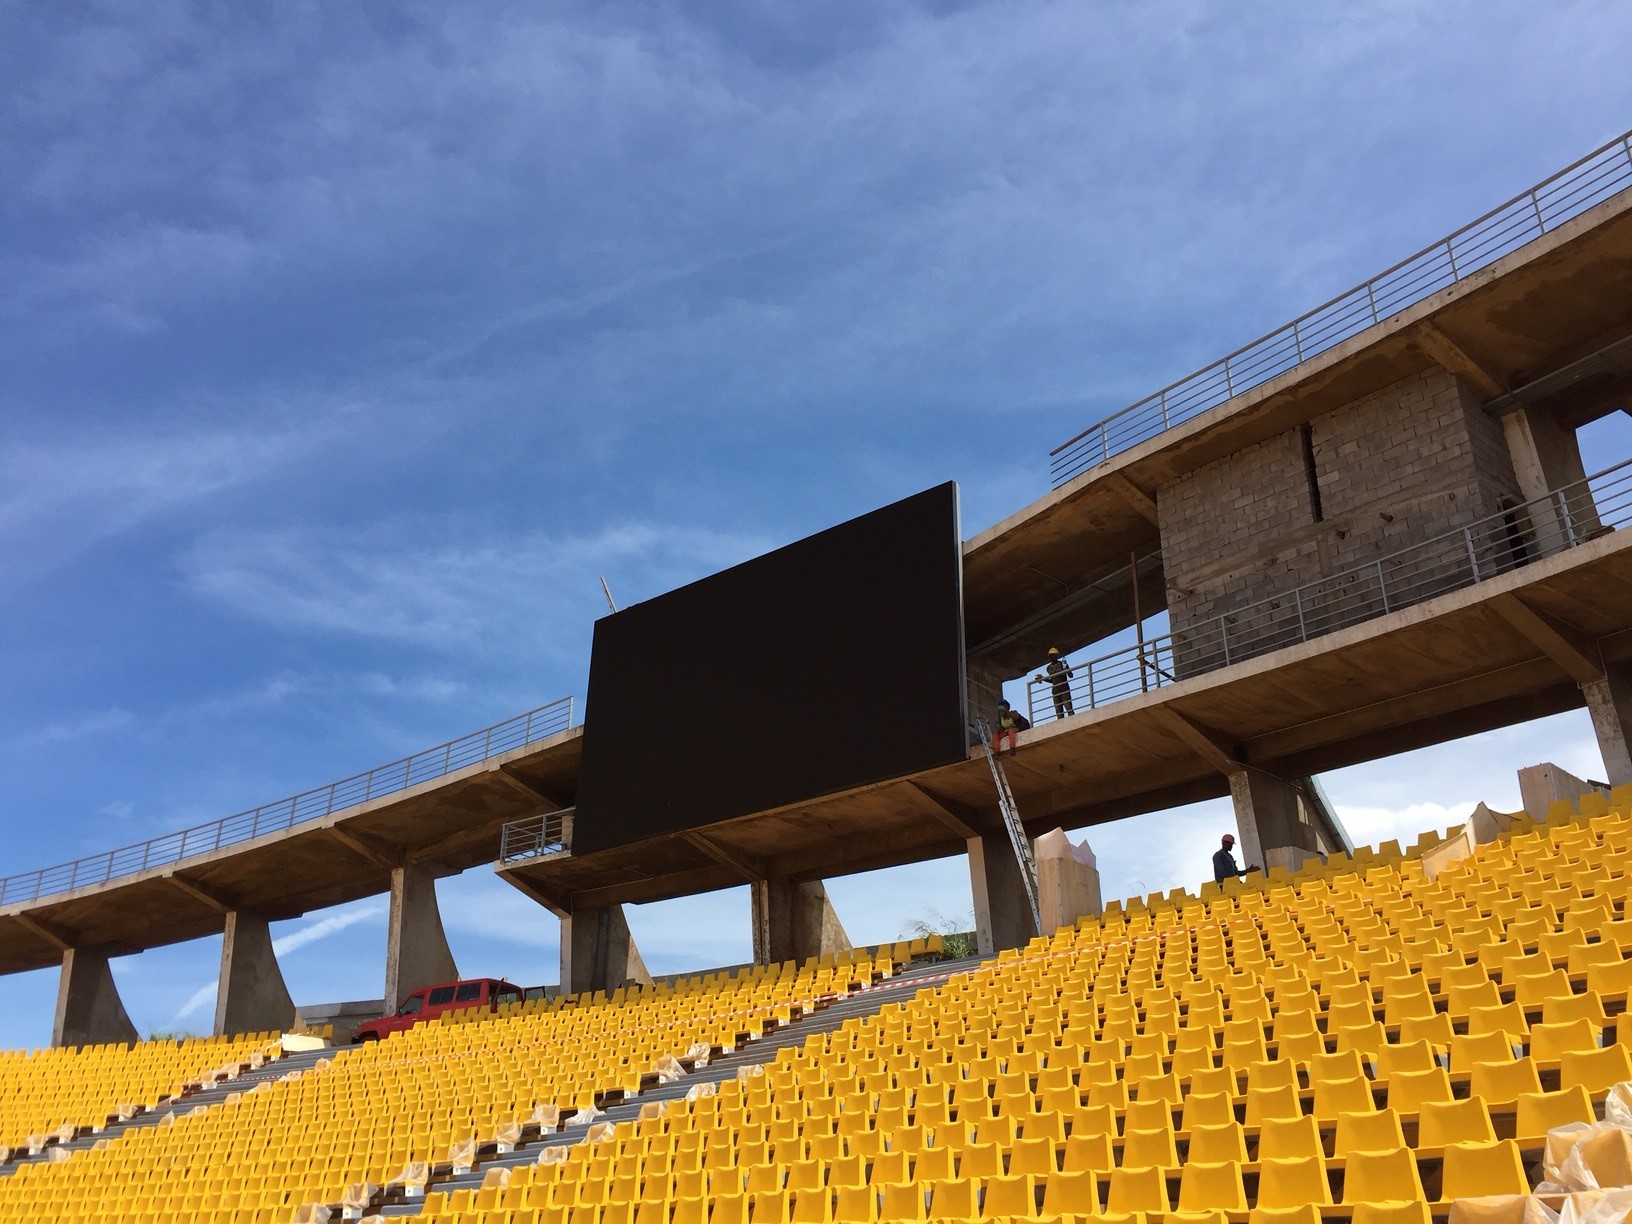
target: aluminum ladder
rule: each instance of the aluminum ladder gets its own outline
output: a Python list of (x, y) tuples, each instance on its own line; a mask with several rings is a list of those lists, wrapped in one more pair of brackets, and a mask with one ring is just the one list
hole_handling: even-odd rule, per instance
[(983, 718), (977, 718), (975, 724), (984, 754), (995, 784), (1001, 813), (1012, 845), (1034, 922), (1034, 930), (1040, 933), (1043, 929), (1040, 908), (1037, 870), (1031, 842), (1025, 831), (1003, 766), (993, 749), (991, 729)]

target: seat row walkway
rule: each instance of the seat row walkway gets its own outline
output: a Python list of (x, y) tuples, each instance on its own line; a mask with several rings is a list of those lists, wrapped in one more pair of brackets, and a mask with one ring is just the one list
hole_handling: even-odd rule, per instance
[(593, 1125), (637, 1121), (645, 1107), (684, 1099), (699, 1084), (719, 1084), (737, 1077), (742, 1068), (770, 1065), (781, 1051), (802, 1047), (810, 1037), (837, 1032), (848, 1020), (877, 1015), (886, 1004), (899, 1003), (987, 962), (987, 957), (974, 957), (911, 965), (896, 976), (836, 1000), (674, 1081), (650, 1087), (612, 1106), (590, 1121), (550, 1133), (501, 1155), (491, 1148), (471, 1172), (446, 1176), (427, 1185), (423, 1198), (407, 1199), (396, 1189), (370, 1210), (385, 1217), (411, 1217), (420, 1215), (437, 1196), (478, 1189), (493, 1168), (512, 1168), (536, 1163), (543, 1148), (569, 1146), (583, 1141)]

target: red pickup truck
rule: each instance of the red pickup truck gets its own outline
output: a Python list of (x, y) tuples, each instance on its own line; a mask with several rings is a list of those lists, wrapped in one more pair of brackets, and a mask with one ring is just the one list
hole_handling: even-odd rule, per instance
[(450, 1010), (478, 1008), (492, 1012), (503, 1004), (521, 1001), (531, 993), (501, 979), (480, 978), (457, 981), (423, 987), (405, 997), (396, 1013), (359, 1026), (352, 1038), (353, 1043), (381, 1040), (393, 1033), (405, 1030), (420, 1022), (434, 1018)]

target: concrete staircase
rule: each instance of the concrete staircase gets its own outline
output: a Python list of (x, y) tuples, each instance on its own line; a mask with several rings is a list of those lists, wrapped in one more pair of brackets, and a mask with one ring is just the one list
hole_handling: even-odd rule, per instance
[[(802, 1045), (810, 1035), (834, 1031), (850, 1019), (875, 1014), (886, 1004), (904, 1001), (954, 975), (978, 967), (986, 958), (972, 958), (911, 966), (879, 985), (850, 994), (777, 1029), (673, 1083), (656, 1085), (607, 1108), (594, 1124), (637, 1120), (642, 1107), (648, 1103), (681, 1100), (700, 1082), (722, 1082), (736, 1077), (739, 1068), (772, 1062), (780, 1049)], [(581, 1125), (545, 1135), (519, 1146), (513, 1152), (484, 1157), (471, 1173), (438, 1179), (427, 1187), (426, 1196), (479, 1188), (489, 1168), (535, 1164), (543, 1147), (575, 1144), (583, 1139), (589, 1126)], [(391, 1191), (383, 1203), (368, 1210), (389, 1217), (419, 1215), (426, 1199), (402, 1200), (399, 1191)]]

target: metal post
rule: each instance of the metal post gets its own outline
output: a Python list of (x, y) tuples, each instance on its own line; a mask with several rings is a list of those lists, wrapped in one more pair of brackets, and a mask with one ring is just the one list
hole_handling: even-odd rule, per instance
[(1301, 343), (1300, 329), (1298, 320), (1294, 320), (1292, 326), (1292, 330), (1296, 351), (1300, 364), (1304, 358)]
[(534, 712), (530, 711), (527, 715), (524, 730), (523, 744), (527, 744), (532, 742), (532, 735), (531, 735)]
[(1224, 616), (1222, 614), (1218, 619), (1224, 663), (1227, 667), (1231, 662), (1227, 632), (1227, 624)]
[(1567, 502), (1567, 496), (1564, 490), (1560, 490), (1554, 495), (1557, 499), (1563, 524), (1565, 529), (1568, 545), (1573, 546), (1579, 542), (1577, 538), (1573, 522), (1573, 517), (1570, 513)]
[(1375, 298), (1373, 282), (1367, 281), (1366, 288), (1371, 314), (1374, 323), (1380, 322)]
[(107, 856), (107, 865), (104, 872), (103, 883), (112, 879), (114, 858), (114, 852), (110, 851)]
[(1301, 587), (1293, 589), (1299, 627), (1299, 639), (1304, 642), (1308, 641), (1308, 636), (1301, 593)]
[(1095, 685), (1093, 667), (1093, 663), (1091, 659), (1088, 666), (1088, 704), (1090, 709), (1096, 708)]
[(1539, 196), (1533, 189), (1530, 194), (1530, 198), (1538, 224), (1538, 229), (1541, 234), (1546, 234), (1546, 229), (1544, 219), (1540, 204)]
[(482, 759), (486, 760), (491, 753), (492, 727), (487, 729), (484, 739), (484, 750)]
[(1456, 263), (1451, 239), (1447, 238), (1444, 244), (1454, 280), (1460, 279), (1460, 275)]
[(288, 826), (292, 828), (296, 822), (297, 808), (299, 796), (291, 797)]
[(1380, 559), (1376, 564), (1378, 578), (1384, 613), (1391, 611), (1386, 586), (1386, 577), (1382, 561)]
[(1478, 582), (1480, 578), (1479, 568), (1470, 528), (1464, 528), (1463, 532), (1470, 564), (1473, 582)]
[(1160, 393), (1159, 399), (1161, 408), (1164, 430), (1170, 427), (1169, 413), (1166, 400), (1165, 390)]
[(325, 815), (332, 814), (334, 809), (334, 805), (337, 783), (332, 783), (328, 790), (328, 797)]
[(1144, 639), (1140, 598), (1138, 586), (1137, 559), (1135, 550), (1130, 550), (1130, 581), (1136, 632), (1138, 667), (1141, 692), (1148, 691), (1146, 680), (1144, 653)]

